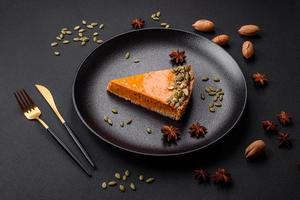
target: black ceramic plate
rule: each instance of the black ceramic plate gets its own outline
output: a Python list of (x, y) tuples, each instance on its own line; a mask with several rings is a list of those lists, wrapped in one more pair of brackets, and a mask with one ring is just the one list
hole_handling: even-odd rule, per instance
[[(81, 65), (75, 78), (73, 88), (73, 100), (75, 108), (81, 120), (93, 133), (105, 141), (118, 147), (136, 153), (161, 156), (182, 154), (200, 149), (218, 140), (233, 128), (242, 114), (246, 101), (247, 93), (245, 79), (238, 65), (226, 51), (205, 38), (193, 33), (171, 29), (143, 29), (119, 35), (104, 43), (91, 53)], [(174, 49), (185, 50), (187, 57), (187, 63), (192, 65), (195, 73), (195, 83), (192, 96), (185, 114), (181, 121), (176, 121), (140, 107), (106, 92), (106, 87), (109, 80), (125, 76), (156, 70), (171, 68), (169, 53)], [(204, 101), (200, 97), (200, 93), (209, 85), (222, 88), (225, 92), (223, 106), (214, 113), (208, 112), (208, 104), (214, 100), (208, 95)], [(167, 143), (163, 138), (159, 128), (166, 124), (170, 124), (180, 129), (182, 133), (181, 138), (177, 143)], [(188, 132), (189, 126), (195, 122), (199, 122), (208, 128), (208, 132), (204, 138), (192, 138)], [(201, 76), (215, 76), (220, 77), (221, 81), (217, 83), (211, 80), (207, 82), (201, 81)], [(133, 118), (132, 124), (120, 128), (119, 122)], [(113, 126), (108, 125), (103, 119), (106, 114), (113, 120)], [(114, 114), (110, 111), (114, 108), (118, 110), (120, 114)], [(125, 59), (125, 53), (130, 51), (130, 59)], [(145, 129), (152, 128), (152, 133), (148, 134)], [(134, 59), (139, 59), (141, 63), (134, 63)]]

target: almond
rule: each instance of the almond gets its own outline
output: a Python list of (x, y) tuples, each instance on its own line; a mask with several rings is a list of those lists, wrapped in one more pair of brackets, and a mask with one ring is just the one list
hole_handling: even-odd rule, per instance
[(262, 154), (265, 150), (266, 145), (264, 141), (262, 140), (256, 140), (253, 142), (246, 148), (245, 153), (246, 158), (254, 158)]
[(229, 41), (230, 39), (229, 35), (223, 34), (215, 36), (212, 40), (213, 42), (221, 46), (222, 46), (226, 45)]
[(205, 19), (199, 19), (201, 20), (197, 20), (192, 26), (195, 30), (203, 32), (210, 32), (214, 31), (215, 26), (213, 22), (209, 20)]
[(254, 54), (254, 48), (252, 42), (248, 41), (245, 41), (242, 46), (242, 52), (243, 56), (247, 59), (251, 58)]
[(253, 36), (260, 32), (260, 30), (261, 30), (259, 26), (251, 24), (247, 25), (245, 25), (241, 26), (239, 30), (238, 31), (240, 35), (247, 36)]

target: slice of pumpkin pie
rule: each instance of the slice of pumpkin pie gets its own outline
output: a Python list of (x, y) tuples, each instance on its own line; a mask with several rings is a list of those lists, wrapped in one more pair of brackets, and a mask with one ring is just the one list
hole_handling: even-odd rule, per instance
[(135, 104), (169, 117), (178, 121), (182, 116), (187, 106), (192, 93), (194, 78), (192, 69), (191, 65), (185, 65), (163, 70), (149, 72), (116, 79), (110, 80), (107, 86), (107, 90), (115, 95), (125, 99)]

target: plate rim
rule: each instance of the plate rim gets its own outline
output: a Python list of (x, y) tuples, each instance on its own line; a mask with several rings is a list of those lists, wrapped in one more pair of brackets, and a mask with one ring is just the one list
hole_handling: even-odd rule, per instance
[[(116, 35), (105, 41), (97, 47), (90, 53), (84, 59), (78, 66), (75, 75), (73, 79), (72, 88), (72, 99), (73, 105), (78, 116), (81, 121), (88, 129), (90, 131), (100, 139), (105, 142), (119, 149), (136, 154), (143, 155), (161, 157), (175, 156), (187, 154), (198, 151), (207, 147), (219, 141), (233, 129), (240, 120), (244, 112), (247, 103), (248, 95), (247, 83), (244, 75), (239, 65), (233, 57), (223, 48), (216, 44), (211, 41), (205, 37), (196, 33), (188, 31), (182, 29), (172, 28), (167, 29), (158, 27), (154, 27), (150, 28), (146, 28), (134, 30), (130, 30)], [(151, 30), (164, 30), (181, 32), (192, 35), (211, 42), (211, 44), (216, 46), (221, 49), (230, 56), (230, 57), (238, 67), (242, 75), (242, 78), (245, 91), (245, 96), (242, 108), (238, 116), (235, 121), (230, 127), (230, 128), (221, 135), (216, 139), (200, 147), (193, 149), (185, 151), (174, 153), (165, 153), (161, 154), (157, 153), (148, 153), (137, 151), (117, 145), (101, 136), (95, 131), (88, 124), (82, 116), (77, 106), (75, 99), (75, 84), (79, 73), (83, 65), (90, 56), (95, 53), (98, 48), (116, 38), (124, 36), (124, 35), (136, 32), (148, 31)]]

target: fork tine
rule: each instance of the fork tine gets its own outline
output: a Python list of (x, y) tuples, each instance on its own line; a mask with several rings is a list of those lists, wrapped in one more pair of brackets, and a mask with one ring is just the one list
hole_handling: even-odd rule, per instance
[(25, 105), (26, 111), (26, 112), (30, 110), (31, 108), (29, 103), (27, 99), (26, 98), (25, 93), (24, 95), (23, 90), (19, 90), (21, 91), (18, 91), (19, 96), (20, 94), (21, 100), (22, 100), (24, 105)]
[(23, 102), (18, 93), (19, 92), (15, 92), (14, 95), (22, 111), (25, 112), (27, 111), (25, 106)]
[(23, 93), (25, 96), (29, 104), (30, 108), (32, 108), (33, 109), (36, 105), (33, 101), (31, 97), (29, 96), (25, 90), (26, 89), (22, 89)]

